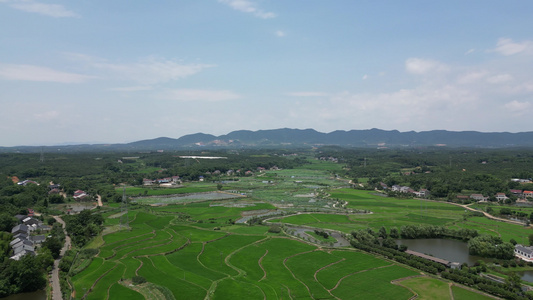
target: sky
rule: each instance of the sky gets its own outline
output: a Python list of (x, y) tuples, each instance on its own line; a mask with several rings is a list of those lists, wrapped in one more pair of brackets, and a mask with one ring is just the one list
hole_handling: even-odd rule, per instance
[(379, 129), (417, 132), (435, 130), (497, 132), (533, 131), (533, 1), (525, 0), (368, 1), (340, 0), (217, 0), (102, 1), (98, 0), (0, 0), (0, 146), (123, 143), (160, 137), (176, 138), (198, 132), (220, 135), (236, 130), (258, 130), (284, 128), (313, 129), (320, 131)]

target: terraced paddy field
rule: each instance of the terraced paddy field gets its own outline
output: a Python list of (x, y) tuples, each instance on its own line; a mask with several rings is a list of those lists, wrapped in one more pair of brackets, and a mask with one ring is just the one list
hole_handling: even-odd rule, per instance
[(342, 210), (335, 214), (327, 213), (302, 213), (295, 215), (282, 218), (275, 218), (268, 221), (273, 222), (280, 222), (297, 225), (303, 225), (320, 228), (338, 230), (347, 233), (357, 229), (361, 229), (369, 227), (377, 229), (384, 225), (387, 229), (394, 227), (399, 228), (404, 225), (415, 225), (419, 224), (434, 225), (442, 225), (451, 226), (463, 221), (464, 212), (464, 208), (440, 202), (410, 199), (399, 199), (380, 196), (368, 191), (363, 191), (351, 189), (337, 189), (331, 191), (330, 198), (342, 200), (347, 202), (347, 208), (359, 211), (366, 211), (369, 213), (342, 214)]
[[(267, 226), (251, 226), (216, 223), (220, 230), (198, 226), (203, 223), (180, 222), (179, 213), (191, 213), (199, 207), (181, 207), (182, 211), (175, 207), (170, 211), (141, 209), (129, 212), (130, 218), (129, 228), (107, 234), (102, 237), (103, 245), (99, 247), (99, 254), (72, 278), (74, 289), (74, 299), (274, 299), (355, 299), (361, 296), (374, 299), (394, 295), (396, 299), (409, 299), (414, 294), (408, 289), (390, 281), (420, 274), (418, 272), (385, 260), (351, 249), (326, 249), (296, 240), (282, 234), (267, 233)], [(210, 207), (227, 217), (249, 208), (228, 208), (223, 212), (220, 207)], [(132, 284), (132, 279), (137, 276), (144, 278), (148, 282), (141, 284)], [(203, 212), (204, 217), (210, 216), (208, 203)]]

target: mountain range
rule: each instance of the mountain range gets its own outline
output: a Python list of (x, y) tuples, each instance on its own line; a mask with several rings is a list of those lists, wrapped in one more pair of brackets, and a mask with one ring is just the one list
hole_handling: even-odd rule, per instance
[(105, 144), (69, 145), (38, 147), (27, 146), (13, 147), (0, 147), (0, 152), (35, 152), (44, 149), (60, 149), (66, 151), (143, 151), (196, 149), (209, 148), (270, 148), (283, 147), (287, 148), (308, 147), (327, 145), (335, 145), (347, 147), (373, 147), (377, 148), (394, 147), (423, 147), (432, 146), (465, 147), (499, 148), (508, 147), (533, 147), (533, 132), (522, 132), (518, 133), (500, 132), (452, 131), (438, 130), (417, 132), (413, 131), (405, 132), (394, 130), (389, 131), (378, 129), (344, 131), (340, 130), (327, 133), (319, 132), (313, 129), (294, 129), (285, 128), (279, 129), (251, 131), (247, 130), (234, 131), (224, 135), (217, 136), (209, 134), (199, 133), (187, 135), (177, 138), (162, 137), (122, 144)]

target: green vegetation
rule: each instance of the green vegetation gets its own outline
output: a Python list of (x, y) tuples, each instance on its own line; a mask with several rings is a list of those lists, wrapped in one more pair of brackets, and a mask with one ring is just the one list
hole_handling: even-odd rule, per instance
[[(348, 149), (325, 147), (317, 150), (256, 150), (206, 151), (201, 155), (223, 157), (227, 159), (203, 160), (179, 157), (192, 152), (144, 153), (136, 155), (115, 153), (50, 154), (44, 164), (33, 154), (0, 154), (0, 200), (3, 210), (0, 215), (0, 252), (3, 258), (11, 256), (9, 230), (16, 223), (15, 214), (27, 214), (29, 209), (37, 210), (45, 221), (80, 206), (93, 207), (98, 194), (104, 202), (103, 207), (63, 216), (74, 247), (61, 260), (63, 293), (69, 294), (67, 278), (72, 285), (77, 299), (127, 299), (152, 298), (156, 299), (315, 298), (391, 298), (408, 299), (416, 293), (422, 299), (433, 299), (452, 293), (457, 300), (480, 295), (451, 286), (435, 278), (422, 277), (407, 279), (395, 284), (390, 282), (419, 274), (421, 270), (504, 297), (527, 297), (510, 284), (490, 289), (485, 282), (464, 273), (455, 273), (426, 261), (410, 258), (395, 245), (395, 238), (452, 238), (469, 240), (472, 253), (495, 257), (504, 267), (489, 272), (506, 272), (503, 278), (514, 278), (512, 252), (514, 243), (529, 244), (533, 207), (526, 204), (516, 205), (517, 198), (509, 189), (533, 189), (533, 185), (518, 184), (510, 178), (532, 178), (533, 157), (524, 150), (443, 149), (389, 150)], [(29, 270), (20, 271), (17, 263), (4, 259), (1, 267), (0, 296), (42, 288), (53, 257), (57, 257), (64, 238), (57, 223)], [(385, 192), (380, 183), (406, 185), (416, 190), (427, 189), (431, 191), (430, 199), (414, 199), (412, 194)], [(346, 234), (354, 247), (332, 247), (338, 240), (329, 235), (334, 231)], [(524, 226), (487, 219), (481, 212), (488, 212), (496, 216), (521, 220)], [(143, 185), (143, 179), (167, 179), (173, 176), (180, 179), (165, 187), (158, 184)], [(472, 204), (470, 200), (456, 196), (477, 193), (488, 196), (488, 202)], [(78, 188), (89, 193), (86, 203), (79, 203), (71, 197)], [(27, 285), (17, 285), (17, 274), (33, 274)], [(12, 177), (31, 179), (40, 184), (15, 185)], [(50, 182), (61, 183), (61, 194), (48, 194)], [(127, 215), (120, 206), (124, 187), (128, 209)], [(507, 193), (508, 200), (497, 202), (495, 193)], [(475, 277), (482, 268), (477, 267), (470, 271)], [(467, 212), (465, 204), (478, 212)]]

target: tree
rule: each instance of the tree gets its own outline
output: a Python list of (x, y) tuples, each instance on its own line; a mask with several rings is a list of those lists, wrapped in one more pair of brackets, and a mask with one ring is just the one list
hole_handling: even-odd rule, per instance
[(388, 235), (387, 234), (386, 228), (384, 226), (380, 226), (382, 227), (379, 229), (378, 235), (379, 237), (384, 239), (387, 238)]
[(0, 231), (12, 232), (11, 231), (11, 230), (17, 223), (17, 219), (8, 213), (7, 213), (3, 212), (5, 213), (0, 213)]
[(513, 290), (517, 290), (521, 288), (521, 278), (514, 272), (513, 271), (510, 275), (509, 274), (505, 280), (505, 283), (509, 288)]
[(396, 239), (400, 237), (399, 233), (398, 228), (394, 227), (392, 227), (389, 234), (391, 238)]

